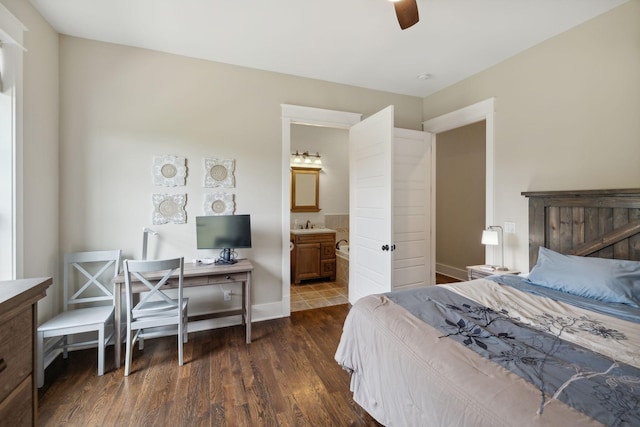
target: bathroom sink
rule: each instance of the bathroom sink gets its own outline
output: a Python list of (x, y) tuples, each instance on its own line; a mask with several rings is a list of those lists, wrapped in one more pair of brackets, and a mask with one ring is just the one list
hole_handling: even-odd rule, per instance
[(293, 234), (312, 234), (327, 233), (336, 232), (336, 230), (325, 228), (313, 228), (311, 229), (292, 229), (289, 231)]

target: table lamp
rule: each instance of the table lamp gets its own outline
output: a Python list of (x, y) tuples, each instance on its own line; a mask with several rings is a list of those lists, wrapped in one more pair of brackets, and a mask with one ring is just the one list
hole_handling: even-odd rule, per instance
[(487, 229), (483, 230), (482, 236), (481, 243), (485, 245), (493, 245), (491, 246), (499, 245), (501, 250), (501, 261), (500, 265), (495, 267), (498, 271), (504, 271), (508, 270), (504, 265), (504, 256), (503, 235), (503, 231), (502, 227), (498, 226), (489, 226)]

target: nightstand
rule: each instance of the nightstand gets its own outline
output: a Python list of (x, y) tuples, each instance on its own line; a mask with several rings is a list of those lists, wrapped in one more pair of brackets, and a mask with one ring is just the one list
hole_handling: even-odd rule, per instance
[(521, 271), (513, 270), (503, 270), (491, 269), (491, 266), (483, 265), (476, 265), (472, 266), (467, 266), (468, 280), (471, 280), (486, 277), (492, 275), (515, 274), (519, 274)]

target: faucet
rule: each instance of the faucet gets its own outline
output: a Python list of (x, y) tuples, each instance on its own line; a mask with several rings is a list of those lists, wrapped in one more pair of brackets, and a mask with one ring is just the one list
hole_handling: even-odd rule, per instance
[(148, 234), (150, 233), (156, 236), (158, 235), (158, 233), (151, 229), (147, 227), (143, 227), (143, 237), (142, 256), (141, 260), (146, 260), (147, 258), (147, 250)]
[(311, 228), (310, 225), (310, 220), (307, 220), (306, 225), (305, 229), (306, 228), (307, 229)]
[(339, 247), (340, 243), (345, 242), (343, 243), (347, 243), (349, 242), (345, 239), (343, 239), (339, 240), (336, 244), (336, 250), (337, 250), (341, 249)]

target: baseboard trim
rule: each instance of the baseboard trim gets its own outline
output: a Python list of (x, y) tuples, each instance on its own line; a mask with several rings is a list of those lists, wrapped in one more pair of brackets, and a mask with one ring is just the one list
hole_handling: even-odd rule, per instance
[(467, 270), (439, 263), (436, 263), (436, 272), (438, 273), (464, 281), (468, 280)]

